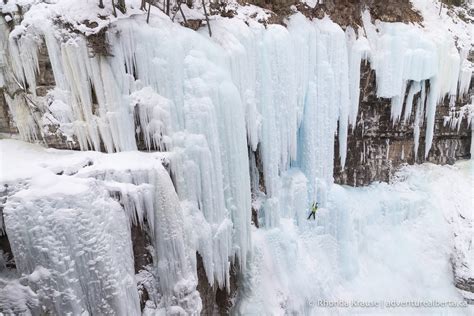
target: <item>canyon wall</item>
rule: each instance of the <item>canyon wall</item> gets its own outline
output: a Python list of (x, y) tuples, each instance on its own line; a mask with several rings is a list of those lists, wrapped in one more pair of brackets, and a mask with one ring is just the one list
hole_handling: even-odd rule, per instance
[[(133, 280), (133, 271), (138, 279), (138, 295), (128, 281), (127, 292), (119, 294), (133, 301), (132, 310), (146, 309), (146, 301), (207, 313), (227, 314), (236, 296), (251, 253), (251, 221), (263, 229), (279, 227), (280, 218), (290, 217), (301, 223), (308, 203), (317, 198), (324, 209), (329, 203), (327, 197), (333, 183), (362, 186), (378, 181), (389, 181), (399, 166), (427, 161), (447, 165), (470, 157), (471, 135), (469, 104), (472, 91), (465, 87), (472, 72), (464, 61), (466, 48), (458, 48), (450, 32), (444, 30), (445, 39), (430, 34), (430, 26), (381, 23), (374, 21), (421, 23), (421, 16), (405, 1), (390, 2), (384, 13), (382, 1), (328, 1), (313, 8), (298, 4), (301, 13), (286, 21), (292, 2), (271, 2), (281, 25), (272, 25), (270, 20), (216, 18), (213, 22), (213, 36), (208, 39), (206, 30), (190, 31), (172, 22), (156, 9), (151, 23), (147, 23), (142, 11), (109, 24), (100, 31), (95, 30), (95, 21), (79, 21), (77, 29), (53, 16), (49, 24), (33, 23), (22, 30), (2, 16), (0, 69), (3, 73), (0, 100), (0, 134), (2, 138), (19, 138), (58, 149), (74, 149), (83, 154), (80, 166), (54, 166), (42, 161), (40, 176), (48, 176), (51, 181), (94, 182), (101, 198), (115, 211), (124, 210), (131, 223), (119, 232), (130, 239), (121, 246), (133, 252), (133, 257), (123, 262), (110, 250), (106, 255)], [(37, 258), (23, 251), (32, 238), (14, 221), (17, 214), (28, 214), (28, 187), (19, 187), (25, 194), (1, 196), (10, 220), (13, 250), (22, 255), (22, 273), (31, 273)], [(112, 302), (109, 309), (126, 311), (112, 293), (103, 299)], [(91, 199), (77, 205), (78, 212), (88, 221), (87, 205), (95, 202)], [(0, 242), (4, 252), (12, 253), (3, 230)], [(91, 283), (96, 281), (79, 269), (74, 276)], [(63, 200), (54, 196), (50, 212), (56, 212)], [(84, 309), (85, 303), (67, 302), (76, 310)], [(71, 253), (70, 244), (65, 244), (58, 256)], [(43, 265), (55, 270), (46, 253)], [(119, 280), (112, 268), (107, 270), (113, 280)], [(63, 237), (61, 232), (52, 231), (50, 238)], [(115, 157), (125, 158), (117, 168)], [(58, 29), (63, 32), (56, 38), (51, 34)], [(33, 202), (39, 203), (49, 195), (45, 194)], [(197, 298), (196, 291), (200, 292), (202, 307)], [(59, 272), (55, 277), (61, 282), (63, 276)], [(338, 24), (325, 17), (326, 12)], [(378, 36), (382, 31), (389, 39)], [(67, 197), (75, 202), (73, 193)], [(396, 46), (402, 40), (406, 46)], [(463, 279), (459, 284), (471, 284)]]

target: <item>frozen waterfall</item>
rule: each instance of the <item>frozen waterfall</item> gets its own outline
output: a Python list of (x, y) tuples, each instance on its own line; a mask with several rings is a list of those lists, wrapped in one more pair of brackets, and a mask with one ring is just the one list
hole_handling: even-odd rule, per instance
[[(25, 14), (25, 22), (10, 33), (0, 16), (0, 41), (7, 54), (0, 55), (0, 87), (11, 85), (31, 93), (7, 96), (6, 101), (23, 141), (35, 142), (55, 132), (71, 146), (76, 145), (82, 152), (43, 149), (13, 141), (0, 141), (1, 148), (10, 154), (4, 161), (16, 167), (0, 176), (7, 199), (4, 210), (5, 226), (20, 273), (33, 274), (38, 265), (44, 268), (48, 277), (35, 279), (31, 286), (50, 310), (60, 313), (137, 315), (140, 311), (130, 233), (131, 225), (143, 226), (152, 236), (153, 273), (160, 293), (158, 308), (173, 307), (175, 312), (191, 313), (202, 310), (197, 286), (196, 251), (201, 255), (209, 284), (229, 288), (231, 262), (238, 264), (250, 294), (237, 306), (242, 313), (279, 313), (278, 305), (289, 303), (285, 311), (312, 312), (307, 292), (330, 299), (329, 290), (344, 297), (361, 288), (367, 273), (403, 273), (393, 293), (399, 294), (411, 278), (428, 285), (429, 271), (410, 270), (411, 259), (397, 270), (394, 235), (405, 244), (414, 243), (403, 255), (426, 251), (414, 231), (433, 206), (436, 215), (433, 221), (440, 221), (444, 212), (430, 203), (425, 193), (438, 190), (416, 180), (417, 172), (425, 172), (434, 179), (440, 171), (433, 167), (405, 171), (409, 181), (396, 184), (393, 188), (382, 184), (365, 189), (349, 189), (333, 184), (334, 141), (337, 134), (342, 169), (347, 155), (347, 137), (357, 123), (361, 63), (369, 63), (376, 75), (377, 97), (391, 99), (392, 122), (409, 119), (413, 104), (416, 108), (414, 132), (416, 153), (419, 145), (420, 127), (426, 120), (425, 157), (432, 145), (436, 106), (444, 99), (468, 92), (472, 70), (467, 63), (467, 48), (458, 49), (452, 32), (438, 27), (434, 33), (420, 26), (372, 21), (368, 11), (363, 16), (363, 28), (343, 30), (328, 17), (311, 21), (298, 12), (290, 17), (286, 26), (249, 23), (236, 19), (212, 20), (213, 35), (210, 39), (205, 28), (196, 32), (172, 22), (157, 9), (148, 25), (144, 15), (132, 15), (109, 24), (104, 38), (110, 50), (109, 56), (91, 55), (85, 36), (59, 31), (51, 16), (36, 18), (45, 13), (34, 7)], [(40, 50), (46, 49), (56, 84), (43, 96), (37, 95)], [(321, 216), (313, 228), (304, 221), (307, 208), (315, 200), (321, 204)], [(422, 237), (446, 240), (446, 233), (433, 222)], [(307, 284), (300, 269), (292, 275), (292, 258), (320, 283)], [(259, 208), (259, 221), (264, 229), (256, 232), (251, 225), (251, 207)], [(274, 285), (272, 296), (282, 298), (277, 301), (260, 301), (257, 296), (264, 294), (269, 283)], [(381, 215), (375, 206), (346, 208), (373, 199), (385, 206)], [(378, 248), (386, 257), (380, 259), (390, 267), (389, 272), (372, 261)], [(264, 186), (260, 193), (256, 156), (261, 164)], [(443, 258), (436, 257), (437, 267), (448, 274)], [(380, 235), (385, 240), (369, 245), (367, 240)], [(375, 285), (370, 283), (364, 295), (374, 294)], [(400, 197), (400, 205), (389, 197), (391, 192)], [(272, 284), (270, 272), (282, 276)], [(251, 192), (251, 183), (257, 183), (258, 192)], [(265, 309), (255, 309), (256, 303), (265, 305)], [(447, 284), (443, 278), (433, 286)], [(413, 219), (408, 228), (402, 222)], [(438, 292), (428, 289), (427, 297)], [(381, 231), (385, 227), (393, 236)]]

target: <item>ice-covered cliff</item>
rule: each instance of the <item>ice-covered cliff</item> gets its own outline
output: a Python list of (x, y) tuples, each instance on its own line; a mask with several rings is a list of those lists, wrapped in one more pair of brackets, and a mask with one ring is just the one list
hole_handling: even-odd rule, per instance
[[(362, 14), (362, 26), (342, 28), (328, 17), (311, 20), (296, 11), (282, 25), (257, 23), (255, 16), (268, 14), (259, 8), (239, 5), (235, 18), (211, 17), (212, 38), (205, 27), (194, 31), (173, 22), (153, 5), (149, 22), (140, 1), (129, 1), (126, 15), (118, 11), (115, 18), (109, 5), (100, 10), (94, 1), (61, 0), (50, 3), (34, 3), (20, 19), (15, 7), (5, 3), (0, 21), (0, 82), (5, 122), (25, 141), (42, 143), (52, 147), (79, 149), (84, 152), (47, 150), (10, 141), (2, 141), (3, 224), (19, 273), (29, 276), (23, 282), (35, 292), (29, 300), (42, 302), (32, 310), (43, 308), (51, 312), (140, 314), (140, 299), (147, 302), (145, 312), (198, 313), (203, 309), (197, 284), (203, 280), (198, 271), (201, 266), (211, 287), (230, 290), (234, 270), (248, 283), (259, 273), (256, 258), (280, 260), (271, 254), (258, 254), (263, 236), (290, 227), (298, 234), (316, 234), (335, 247), (336, 252), (308, 248), (315, 261), (326, 260), (338, 266), (348, 280), (358, 276), (360, 265), (353, 260), (358, 254), (353, 243), (353, 217), (348, 216), (350, 210), (335, 202), (334, 190), (346, 190), (333, 184), (334, 160), (344, 170), (348, 136), (359, 123), (361, 65), (369, 65), (376, 77), (376, 97), (390, 99), (391, 123), (413, 120), (414, 155), (428, 156), (432, 146), (438, 104), (448, 99), (453, 114), (445, 122), (455, 130), (462, 123), (471, 128), (472, 104), (456, 108), (456, 100), (465, 100), (471, 82), (472, 66), (467, 57), (472, 47), (472, 26), (424, 0), (412, 1), (424, 18), (423, 25), (373, 21), (368, 10)], [(312, 201), (320, 202), (323, 214), (315, 227), (305, 225), (305, 211)], [(242, 313), (253, 311), (248, 302), (254, 293), (252, 288), (239, 299)], [(141, 251), (150, 257), (137, 265), (136, 237), (145, 241)], [(364, 220), (377, 222), (383, 200), (376, 200), (373, 211)], [(290, 301), (287, 310), (310, 311), (306, 303)], [(252, 232), (251, 219), (253, 209), (255, 222), (264, 232)], [(257, 248), (252, 246), (252, 236), (257, 239)], [(446, 291), (455, 299), (454, 288)], [(310, 288), (319, 297), (327, 295)], [(197, 13), (187, 7), (187, 14)], [(414, 246), (413, 252), (425, 250)]]
[[(378, 183), (362, 188), (333, 185), (330, 190), (327, 206), (319, 211), (316, 221), (299, 223), (289, 216), (282, 217), (279, 228), (269, 229), (255, 229), (253, 235), (253, 255), (249, 270), (245, 276), (244, 290), (246, 294), (235, 309), (242, 315), (282, 315), (286, 314), (307, 315), (351, 315), (358, 314), (397, 315), (403, 314), (416, 315), (469, 315), (472, 311), (453, 284), (453, 269), (450, 259), (456, 262), (456, 274), (472, 283), (472, 228), (472, 205), (473, 166), (472, 161), (463, 161), (451, 166), (440, 166), (429, 164), (405, 167), (397, 175), (397, 180), (390, 184)], [(285, 188), (290, 192), (298, 192), (299, 185)], [(306, 217), (308, 213), (303, 210), (298, 216)], [(466, 297), (472, 298), (472, 294), (465, 292)], [(412, 301), (412, 305), (399, 305)], [(470, 288), (466, 280), (465, 287)]]

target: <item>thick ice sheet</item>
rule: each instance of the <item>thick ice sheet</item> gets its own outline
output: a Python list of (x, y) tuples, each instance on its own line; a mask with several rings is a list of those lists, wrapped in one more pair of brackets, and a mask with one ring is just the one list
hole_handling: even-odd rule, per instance
[[(53, 150), (18, 141), (2, 140), (0, 146), (2, 154), (0, 163), (1, 171), (2, 194), (8, 196), (3, 211), (6, 228), (19, 273), (30, 274), (38, 267), (45, 268), (49, 275), (30, 284), (48, 310), (60, 313), (80, 314), (84, 311), (101, 314), (138, 315), (140, 310), (130, 228), (132, 224), (143, 225), (145, 218), (148, 224), (142, 228), (149, 231), (152, 240), (154, 265), (151, 270), (156, 279), (155, 287), (162, 297), (156, 303), (158, 308), (170, 308), (175, 305), (190, 313), (201, 310), (201, 301), (196, 290), (197, 281), (195, 257), (197, 247), (192, 240), (197, 233), (188, 228), (198, 224), (194, 217), (184, 218), (183, 207), (176, 193), (169, 174), (163, 165), (170, 165), (166, 154), (131, 152), (110, 154)], [(200, 249), (203, 256), (212, 258), (219, 255), (211, 248)], [(204, 230), (209, 223), (202, 219), (199, 226)], [(205, 236), (206, 240), (212, 240), (211, 236)]]
[[(474, 181), (473, 161), (462, 161), (453, 166), (438, 166), (430, 164), (406, 167), (397, 174), (397, 179), (393, 184), (380, 183), (364, 188), (354, 188), (336, 185), (331, 185), (327, 207), (319, 210), (314, 221), (295, 222), (292, 215), (281, 219), (280, 227), (267, 230), (255, 229), (252, 234), (254, 247), (252, 259), (243, 286), (246, 294), (237, 309), (242, 315), (253, 314), (283, 315), (289, 313), (313, 315), (366, 313), (373, 314), (393, 314), (468, 315), (473, 311), (466, 308), (351, 308), (339, 307), (323, 308), (321, 301), (346, 303), (350, 305), (352, 301), (366, 302), (421, 301), (455, 302), (465, 304), (462, 297), (453, 284), (451, 257), (463, 267), (464, 277), (472, 277), (472, 252), (469, 245), (472, 240), (472, 222), (473, 210), (472, 189)], [(291, 205), (286, 214), (296, 211)], [(286, 186), (286, 190), (292, 190), (292, 186)]]

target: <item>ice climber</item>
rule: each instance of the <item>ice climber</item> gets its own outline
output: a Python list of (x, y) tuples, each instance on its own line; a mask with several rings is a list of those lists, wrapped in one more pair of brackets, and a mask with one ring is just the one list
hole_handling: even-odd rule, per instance
[(308, 217), (307, 219), (309, 220), (311, 217), (312, 216), (313, 216), (313, 220), (315, 220), (316, 210), (317, 212), (318, 207), (318, 203), (313, 202), (311, 208), (311, 212)]

